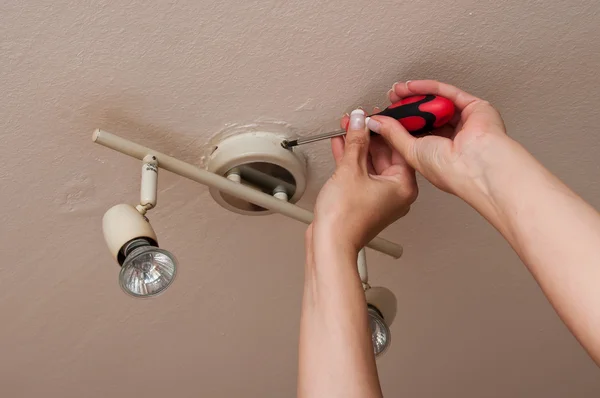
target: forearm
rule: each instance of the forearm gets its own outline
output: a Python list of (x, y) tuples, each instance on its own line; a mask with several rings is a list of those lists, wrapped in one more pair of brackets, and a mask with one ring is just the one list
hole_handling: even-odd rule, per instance
[(303, 397), (325, 396), (330, 397), (376, 397), (381, 395), (374, 358), (367, 315), (366, 303), (363, 289), (356, 267), (357, 251), (332, 238), (331, 234), (319, 235), (315, 231), (315, 245), (307, 248), (307, 258), (300, 334), (298, 396)]
[(496, 139), (485, 152), (487, 156), (480, 175), (475, 179), (475, 185), (461, 196), (494, 225), (509, 242), (526, 265), (562, 319), (598, 364), (600, 360), (600, 285), (600, 216), (597, 211), (579, 197), (541, 165), (520, 145), (506, 137)]

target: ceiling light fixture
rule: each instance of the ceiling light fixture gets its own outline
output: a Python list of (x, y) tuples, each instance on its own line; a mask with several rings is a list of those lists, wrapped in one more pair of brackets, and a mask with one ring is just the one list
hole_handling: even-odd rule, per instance
[(368, 282), (368, 277), (366, 255), (364, 247), (359, 253), (357, 261), (358, 272), (366, 295), (368, 318), (372, 336), (372, 343), (375, 356), (377, 358), (384, 354), (391, 344), (391, 334), (390, 327), (396, 316), (397, 305), (395, 296), (389, 289), (382, 287), (371, 287)]
[(376, 358), (382, 355), (386, 351), (390, 344), (391, 340), (391, 332), (382, 315), (377, 309), (371, 305), (368, 305), (369, 324), (372, 335), (372, 344)]
[(118, 204), (109, 209), (103, 217), (103, 232), (107, 245), (113, 256), (121, 267), (119, 278), (119, 284), (126, 293), (136, 297), (148, 297), (156, 295), (165, 290), (173, 281), (176, 274), (177, 262), (174, 256), (168, 251), (158, 248), (157, 237), (149, 221), (145, 216), (146, 212), (156, 206), (157, 194), (158, 162), (155, 156), (147, 155), (143, 160), (140, 196), (140, 203), (136, 208), (128, 204)]
[[(93, 132), (92, 138), (94, 142), (143, 161), (147, 156), (151, 156), (156, 162), (157, 167), (159, 167), (229, 195), (309, 225), (313, 220), (314, 215), (309, 211), (272, 195), (276, 193), (281, 197), (281, 193), (276, 188), (271, 195), (242, 183), (234, 181), (234, 176), (230, 179), (146, 147), (99, 129)], [(396, 258), (400, 258), (403, 251), (402, 246), (377, 236), (365, 246)], [(244, 148), (240, 146), (240, 152), (245, 152)]]
[[(312, 213), (293, 204), (299, 197), (305, 186), (302, 164), (303, 160), (284, 159), (290, 154), (270, 152), (270, 148), (282, 149), (280, 145), (272, 145), (271, 138), (265, 136), (262, 144), (254, 141), (260, 139), (260, 135), (254, 134), (254, 139), (249, 138), (252, 150), (248, 150), (248, 145), (231, 145), (225, 152), (214, 150), (215, 157), (219, 156), (218, 166), (209, 171), (190, 164), (104, 131), (98, 129), (92, 134), (94, 142), (143, 161), (140, 194), (140, 204), (135, 207), (127, 204), (119, 204), (109, 209), (103, 217), (103, 232), (109, 250), (120, 266), (119, 283), (125, 292), (136, 297), (147, 297), (159, 294), (171, 285), (176, 275), (177, 261), (171, 253), (158, 247), (156, 234), (145, 215), (147, 211), (155, 207), (157, 200), (157, 180), (159, 167), (209, 187), (213, 196), (220, 204), (220, 197), (227, 203), (224, 207), (244, 214), (276, 212), (309, 225), (314, 217)], [(366, 300), (374, 352), (377, 358), (386, 351), (391, 341), (390, 327), (396, 315), (396, 298), (390, 290), (382, 287), (369, 287), (365, 249), (358, 254), (357, 265)], [(380, 237), (376, 237), (365, 246), (396, 258), (402, 255), (403, 247)], [(230, 200), (230, 197), (247, 202), (246, 204)], [(243, 152), (236, 157), (236, 147)], [(275, 141), (280, 142), (283, 137), (278, 137)]]

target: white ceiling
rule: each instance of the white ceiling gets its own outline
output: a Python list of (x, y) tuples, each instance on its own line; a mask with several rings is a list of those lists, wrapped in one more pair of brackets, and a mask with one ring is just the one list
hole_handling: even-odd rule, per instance
[[(361, 2), (348, 0), (240, 1), (11, 1), (0, 3), (0, 158), (4, 161), (0, 173), (0, 314), (5, 321), (0, 329), (0, 382), (3, 397), (61, 396), (78, 397), (284, 397), (295, 395), (298, 326), (303, 273), (303, 226), (277, 215), (254, 219), (227, 212), (212, 201), (206, 188), (165, 172), (161, 173), (159, 205), (150, 215), (163, 247), (173, 251), (181, 262), (177, 281), (163, 296), (149, 300), (130, 300), (117, 286), (118, 271), (102, 240), (99, 222), (104, 211), (113, 204), (138, 200), (139, 162), (91, 143), (91, 129), (100, 127), (196, 164), (209, 139), (228, 124), (281, 120), (305, 133), (335, 127), (340, 115), (356, 106), (385, 105), (385, 92), (396, 79), (435, 78), (453, 83), (493, 102), (503, 113), (510, 133), (594, 206), (600, 208), (598, 108), (600, 92), (600, 5), (597, 1), (435, 0)], [(378, 363), (385, 396), (436, 397), (597, 397), (600, 393), (599, 371), (562, 324), (514, 253), (495, 231), (458, 199), (442, 194), (423, 182), (420, 197), (410, 214), (383, 234), (405, 245), (405, 255), (399, 262), (370, 251), (371, 284), (389, 286), (400, 300), (391, 349)], [(309, 159), (309, 189), (300, 204), (308, 209), (333, 166), (325, 142), (306, 148)]]

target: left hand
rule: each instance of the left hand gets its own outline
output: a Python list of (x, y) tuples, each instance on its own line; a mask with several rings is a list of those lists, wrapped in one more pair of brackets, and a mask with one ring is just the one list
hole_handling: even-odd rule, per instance
[(341, 128), (348, 128), (346, 137), (335, 137), (331, 143), (333, 155), (337, 167), (335, 172), (320, 191), (315, 208), (315, 218), (313, 224), (313, 234), (319, 239), (320, 232), (345, 244), (349, 244), (358, 251), (387, 226), (407, 214), (418, 193), (415, 172), (398, 152), (390, 147), (382, 136), (369, 137), (369, 131), (365, 126), (365, 112), (359, 109), (352, 112), (351, 117), (345, 116), (341, 121)]

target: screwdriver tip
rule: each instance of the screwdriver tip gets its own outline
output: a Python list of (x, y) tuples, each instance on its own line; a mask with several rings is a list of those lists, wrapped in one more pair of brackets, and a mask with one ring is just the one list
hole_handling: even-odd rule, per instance
[(281, 144), (283, 148), (288, 149), (289, 149), (292, 147), (297, 145), (297, 140), (287, 141), (289, 140), (283, 140)]

